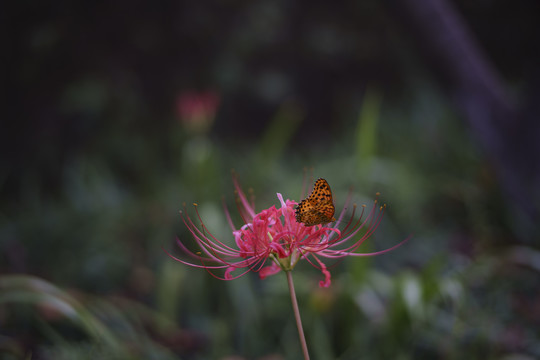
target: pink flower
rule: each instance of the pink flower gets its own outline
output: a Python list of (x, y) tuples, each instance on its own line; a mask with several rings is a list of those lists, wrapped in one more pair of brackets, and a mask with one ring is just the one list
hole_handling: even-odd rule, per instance
[[(214, 277), (224, 280), (233, 280), (251, 271), (259, 273), (261, 278), (283, 271), (291, 271), (301, 258), (321, 271), (325, 279), (318, 284), (322, 287), (328, 287), (331, 282), (331, 275), (322, 259), (339, 259), (348, 256), (372, 256), (382, 254), (401, 246), (407, 239), (390, 248), (381, 251), (366, 253), (356, 252), (360, 245), (372, 235), (381, 222), (386, 206), (379, 206), (377, 198), (368, 212), (366, 206), (362, 206), (359, 216), (355, 221), (357, 208), (354, 204), (349, 220), (344, 220), (349, 199), (347, 200), (343, 210), (334, 223), (323, 225), (307, 226), (296, 221), (295, 214), (296, 201), (284, 200), (282, 194), (276, 193), (281, 207), (272, 206), (258, 213), (254, 209), (254, 205), (250, 203), (235, 178), (234, 182), (240, 201), (239, 209), (245, 224), (239, 230), (234, 226), (227, 208), (225, 206), (225, 213), (234, 237), (234, 245), (230, 245), (218, 239), (205, 226), (195, 205), (195, 212), (202, 227), (198, 228), (184, 210), (181, 214), (184, 222), (200, 249), (195, 253), (189, 250), (182, 241), (177, 240), (179, 247), (197, 261), (191, 262), (178, 258), (168, 253), (170, 257), (184, 264), (205, 269)], [(220, 270), (224, 270), (223, 276), (215, 273)]]
[(195, 133), (204, 133), (208, 131), (214, 120), (220, 100), (219, 96), (216, 92), (210, 91), (198, 93), (196, 92), (184, 92), (179, 95), (176, 102), (177, 113), (181, 121), (188, 130)]

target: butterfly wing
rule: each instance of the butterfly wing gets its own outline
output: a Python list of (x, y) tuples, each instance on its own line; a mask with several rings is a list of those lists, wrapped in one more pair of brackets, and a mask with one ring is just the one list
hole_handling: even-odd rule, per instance
[(325, 202), (321, 202), (316, 208), (316, 210), (320, 215), (320, 223), (326, 223), (331, 222), (336, 220), (333, 216), (335, 212), (335, 208), (332, 202), (330, 201), (323, 201)]
[(310, 220), (312, 217), (315, 211), (314, 207), (311, 203), (308, 198), (303, 200), (302, 200), (297, 207), (295, 213), (297, 222), (306, 223), (311, 222)]
[(296, 209), (296, 221), (303, 223), (307, 226), (311, 226), (324, 223), (327, 223), (336, 220), (333, 216), (335, 212), (335, 208), (333, 204), (333, 199), (330, 187), (328, 183), (325, 179), (320, 178), (315, 182), (313, 190), (309, 197), (300, 202), (300, 203)]

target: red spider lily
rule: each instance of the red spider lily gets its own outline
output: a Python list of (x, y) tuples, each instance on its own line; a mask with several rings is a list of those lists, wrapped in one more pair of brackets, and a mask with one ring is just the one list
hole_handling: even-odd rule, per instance
[[(273, 206), (258, 213), (255, 212), (253, 204), (249, 202), (235, 178), (234, 182), (240, 202), (239, 210), (245, 224), (238, 230), (234, 226), (228, 210), (225, 206), (225, 214), (232, 231), (236, 246), (226, 244), (213, 235), (204, 224), (195, 205), (195, 211), (201, 226), (197, 227), (185, 211), (181, 212), (184, 223), (201, 249), (195, 253), (189, 250), (182, 241), (176, 240), (182, 250), (193, 258), (196, 262), (185, 261), (168, 253), (171, 258), (184, 264), (205, 269), (216, 278), (223, 280), (232, 280), (251, 272), (258, 272), (261, 278), (275, 274), (282, 270), (291, 271), (299, 260), (303, 259), (322, 271), (326, 279), (318, 284), (322, 287), (328, 287), (331, 282), (331, 275), (321, 258), (339, 259), (348, 256), (373, 256), (388, 252), (402, 245), (407, 239), (390, 248), (381, 251), (366, 253), (355, 252), (359, 246), (372, 235), (382, 220), (386, 206), (380, 206), (376, 200), (368, 213), (363, 205), (356, 221), (357, 208), (354, 204), (351, 216), (345, 223), (344, 218), (349, 201), (348, 198), (341, 213), (333, 224), (307, 226), (296, 221), (295, 208), (298, 203), (291, 200), (284, 200), (281, 194), (277, 193), (281, 208)], [(217, 275), (215, 270), (225, 269), (223, 276)], [(339, 226), (346, 223), (340, 231)], [(268, 266), (268, 259), (272, 260)]]
[(194, 133), (204, 133), (208, 131), (214, 121), (221, 97), (215, 91), (208, 91), (206, 92), (186, 92), (182, 93), (178, 96), (176, 101), (177, 113), (183, 125), (190, 131)]

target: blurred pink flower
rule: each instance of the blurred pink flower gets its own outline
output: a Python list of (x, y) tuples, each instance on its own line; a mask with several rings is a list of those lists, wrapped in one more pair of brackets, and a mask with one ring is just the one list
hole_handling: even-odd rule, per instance
[(176, 103), (177, 113), (181, 121), (188, 130), (198, 133), (203, 133), (208, 131), (214, 120), (220, 100), (219, 96), (216, 92), (210, 91), (205, 92), (184, 92), (179, 95)]
[[(303, 259), (323, 272), (324, 280), (318, 284), (322, 287), (328, 287), (331, 282), (331, 275), (321, 258), (338, 259), (348, 256), (373, 256), (388, 252), (402, 245), (407, 239), (390, 248), (381, 251), (365, 253), (356, 252), (360, 245), (372, 235), (381, 222), (386, 206), (380, 206), (376, 199), (368, 213), (364, 204), (357, 220), (354, 219), (358, 208), (354, 204), (351, 216), (345, 223), (344, 219), (349, 200), (348, 198), (343, 210), (334, 223), (324, 225), (307, 226), (296, 221), (295, 214), (296, 201), (284, 200), (282, 194), (276, 193), (281, 207), (277, 208), (274, 206), (256, 213), (252, 204), (248, 200), (235, 177), (234, 182), (240, 202), (239, 210), (245, 224), (238, 230), (234, 226), (228, 210), (225, 206), (225, 214), (234, 236), (235, 246), (226, 244), (213, 235), (204, 224), (195, 205), (195, 211), (201, 227), (197, 227), (193, 221), (186, 213), (185, 209), (181, 213), (184, 222), (200, 249), (194, 253), (181, 241), (177, 240), (179, 247), (197, 261), (193, 262), (178, 258), (168, 253), (173, 259), (187, 265), (205, 269), (213, 276), (222, 280), (233, 280), (251, 271), (259, 273), (261, 278), (283, 271), (291, 271), (299, 260)], [(215, 273), (220, 270), (224, 270), (223, 276)], [(344, 223), (343, 229), (338, 228)]]

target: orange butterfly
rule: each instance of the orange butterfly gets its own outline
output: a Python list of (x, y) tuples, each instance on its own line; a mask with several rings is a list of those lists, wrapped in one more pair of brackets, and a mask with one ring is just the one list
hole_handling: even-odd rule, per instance
[(335, 208), (333, 204), (333, 199), (330, 187), (328, 183), (325, 179), (319, 178), (315, 183), (312, 193), (305, 199), (300, 202), (296, 209), (296, 219), (298, 223), (303, 223), (307, 226), (311, 226), (331, 222), (336, 220), (333, 216), (335, 212)]

